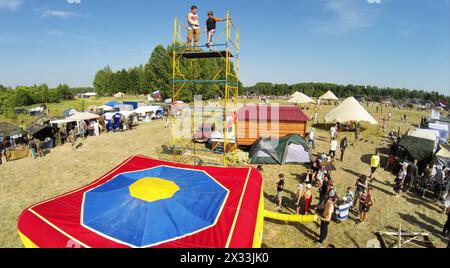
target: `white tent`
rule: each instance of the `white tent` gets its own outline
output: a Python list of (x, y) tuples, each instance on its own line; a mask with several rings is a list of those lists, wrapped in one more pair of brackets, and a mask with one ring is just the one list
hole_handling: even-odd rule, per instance
[(105, 112), (114, 111), (114, 108), (110, 106), (106, 105), (102, 105), (102, 106), (95, 107), (99, 110), (101, 110)]
[(325, 116), (325, 120), (327, 123), (334, 122), (346, 122), (355, 121), (359, 122), (363, 121), (368, 122), (371, 124), (379, 124), (367, 111), (354, 97), (350, 97), (343, 102), (337, 107), (331, 111)]
[(148, 113), (153, 113), (153, 116), (156, 117), (157, 110), (158, 111), (163, 111), (163, 108), (159, 106), (143, 106), (134, 110), (133, 112), (142, 116), (144, 116)]
[(71, 116), (66, 119), (66, 120), (70, 122), (70, 121), (74, 122), (75, 121), (80, 121), (95, 120), (99, 118), (99, 116), (98, 115), (86, 112), (82, 112), (84, 113), (78, 113)]
[(302, 95), (304, 93), (301, 93), (297, 91), (298, 92), (296, 92), (290, 96), (293, 98), (297, 97)]
[(335, 95), (333, 92), (329, 91), (328, 92), (324, 94), (324, 95), (319, 98), (321, 100), (326, 100), (335, 101), (339, 100)]
[(125, 97), (125, 93), (119, 92), (115, 94), (114, 97), (115, 98), (124, 98)]
[(299, 94), (297, 94), (291, 98), (288, 102), (290, 103), (301, 104), (315, 103), (314, 100), (302, 93), (295, 92)]

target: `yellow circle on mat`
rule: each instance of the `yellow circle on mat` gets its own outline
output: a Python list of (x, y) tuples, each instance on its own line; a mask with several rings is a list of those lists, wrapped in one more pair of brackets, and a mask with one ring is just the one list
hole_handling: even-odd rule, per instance
[(161, 200), (166, 199), (172, 198), (180, 189), (176, 183), (158, 178), (143, 178), (133, 184), (129, 188), (132, 197), (145, 201), (149, 202), (153, 202)]

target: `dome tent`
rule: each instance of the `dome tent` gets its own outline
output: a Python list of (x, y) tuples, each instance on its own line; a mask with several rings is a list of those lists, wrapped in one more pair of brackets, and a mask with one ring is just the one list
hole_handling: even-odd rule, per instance
[(300, 135), (292, 134), (293, 135), (288, 135), (278, 140), (270, 138), (258, 140), (250, 149), (250, 164), (276, 164), (280, 165), (287, 164), (303, 164), (312, 162), (312, 158), (306, 142)]

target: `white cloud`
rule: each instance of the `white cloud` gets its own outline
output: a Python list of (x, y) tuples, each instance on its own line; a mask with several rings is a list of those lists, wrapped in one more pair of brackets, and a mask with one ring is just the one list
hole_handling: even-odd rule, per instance
[(74, 15), (74, 13), (65, 11), (57, 10), (51, 10), (50, 9), (42, 11), (42, 17), (46, 17), (44, 18), (51, 17), (68, 18), (73, 17)]
[(67, 3), (70, 4), (80, 4), (83, 2), (80, 0), (67, 0)]
[(380, 4), (384, 1), (382, 0), (368, 0), (366, 1), (370, 4)]
[(0, 0), (0, 9), (4, 8), (5, 9), (13, 10), (17, 10), (19, 7), (23, 2), (23, 0)]
[[(316, 19), (312, 21), (314, 30), (318, 32), (333, 34), (340, 34), (366, 28), (373, 26), (375, 23), (376, 11), (369, 9), (364, 1), (342, 0), (337, 1), (335, 0), (322, 0), (323, 6), (328, 14), (321, 19)], [(382, 3), (382, 0), (365, 0), (372, 2), (378, 2)]]

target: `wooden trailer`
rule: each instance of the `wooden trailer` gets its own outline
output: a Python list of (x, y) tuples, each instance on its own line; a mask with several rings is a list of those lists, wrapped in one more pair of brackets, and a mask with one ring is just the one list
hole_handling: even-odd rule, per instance
[(307, 131), (307, 122), (310, 120), (306, 114), (299, 108), (295, 106), (260, 105), (246, 105), (238, 111), (238, 125), (237, 123), (238, 146), (245, 147), (253, 145), (259, 138), (276, 137), (280, 138), (290, 134), (297, 134), (304, 137)]

